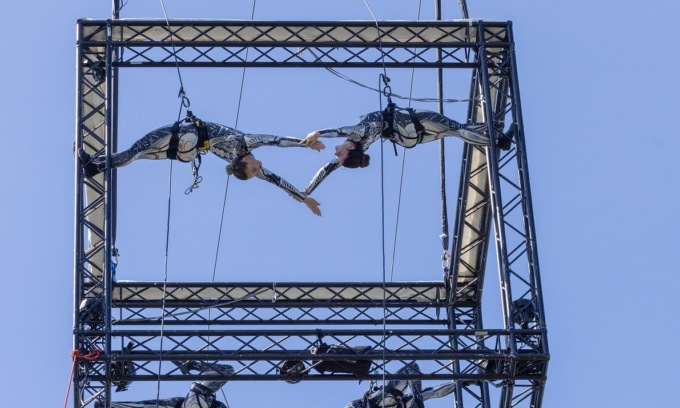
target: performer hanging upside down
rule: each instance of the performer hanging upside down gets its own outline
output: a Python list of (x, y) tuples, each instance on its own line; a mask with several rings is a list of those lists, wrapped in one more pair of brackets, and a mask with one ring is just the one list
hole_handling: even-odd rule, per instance
[(361, 117), (359, 123), (355, 125), (311, 132), (301, 143), (305, 146), (311, 147), (318, 142), (319, 137), (346, 137), (345, 141), (336, 147), (335, 158), (320, 169), (303, 193), (311, 194), (326, 177), (333, 171), (342, 166), (349, 168), (365, 167), (369, 165), (370, 156), (364, 153), (369, 147), (373, 143), (381, 137), (394, 143), (407, 148), (412, 148), (419, 144), (441, 139), (448, 136), (456, 136), (471, 144), (478, 145), (489, 145), (489, 136), (473, 130), (481, 125), (471, 126), (461, 124), (438, 113), (424, 110), (404, 109), (396, 107), (392, 110), (388, 109), (370, 113)]
[[(348, 403), (345, 408), (424, 408), (424, 401), (434, 398), (439, 398), (451, 394), (455, 389), (455, 383), (450, 382), (440, 384), (434, 387), (422, 388), (420, 380), (390, 380), (382, 390), (382, 388), (374, 392), (368, 392), (361, 398)], [(396, 373), (400, 374), (420, 374), (419, 367), (415, 362), (405, 366)], [(411, 389), (411, 394), (406, 394), (407, 387)]]
[[(109, 408), (228, 408), (225, 404), (217, 400), (215, 394), (227, 382), (226, 378), (225, 380), (210, 380), (193, 382), (188, 393), (185, 397), (176, 397), (167, 399), (138, 401), (134, 402), (112, 402)], [(198, 361), (191, 361), (183, 363), (176, 363), (180, 368), (183, 374), (187, 374), (192, 370), (208, 375), (230, 376), (234, 374), (234, 370), (230, 365), (213, 363), (206, 363)], [(103, 408), (103, 401), (97, 401), (95, 408)]]
[[(321, 215), (318, 202), (312, 198), (304, 195), (287, 181), (274, 173), (262, 167), (262, 163), (253, 156), (252, 150), (262, 146), (275, 146), (280, 147), (303, 146), (319, 151), (326, 147), (320, 142), (310, 142), (302, 144), (300, 139), (289, 137), (253, 134), (246, 134), (238, 130), (215, 123), (201, 121), (189, 115), (188, 120), (161, 127), (147, 134), (132, 145), (128, 150), (111, 155), (111, 167), (116, 168), (124, 166), (138, 159), (174, 159), (184, 162), (190, 162), (196, 158), (200, 152), (208, 150), (229, 162), (226, 172), (241, 180), (247, 180), (255, 176), (279, 187), (295, 199), (304, 203), (315, 215)], [(90, 178), (104, 171), (106, 167), (106, 158), (104, 154), (91, 157), (82, 149), (78, 149), (78, 157), (83, 167), (85, 176)]]

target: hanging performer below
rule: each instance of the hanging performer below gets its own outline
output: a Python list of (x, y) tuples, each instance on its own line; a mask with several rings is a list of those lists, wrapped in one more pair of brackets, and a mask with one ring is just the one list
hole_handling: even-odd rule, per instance
[[(374, 390), (369, 391), (361, 398), (348, 403), (345, 408), (425, 408), (424, 401), (435, 398), (440, 398), (450, 394), (455, 390), (455, 383), (451, 382), (439, 384), (439, 385), (422, 389), (420, 380), (390, 380), (383, 389), (382, 387), (372, 392)], [(401, 368), (396, 374), (420, 374), (419, 368), (416, 363), (411, 363)], [(411, 394), (406, 394), (407, 388), (411, 388)]]
[[(175, 397), (167, 399), (138, 401), (134, 402), (112, 402), (109, 408), (227, 408), (227, 405), (217, 400), (215, 393), (221, 389), (223, 385), (227, 383), (227, 379), (223, 380), (209, 380), (193, 382), (188, 393), (185, 397)], [(183, 374), (188, 374), (193, 370), (201, 374), (226, 377), (234, 375), (234, 369), (230, 365), (213, 363), (206, 363), (198, 361), (189, 361), (182, 363), (176, 363)], [(103, 401), (99, 400), (95, 404), (95, 408), (104, 408)]]
[[(312, 141), (303, 144), (301, 140), (296, 138), (254, 134), (246, 134), (238, 130), (215, 123), (201, 121), (188, 113), (187, 118), (172, 125), (161, 127), (147, 134), (132, 145), (128, 150), (111, 155), (111, 167), (116, 168), (124, 166), (138, 159), (174, 159), (184, 162), (190, 162), (197, 158), (201, 160), (199, 154), (208, 150), (231, 163), (227, 167), (227, 173), (241, 180), (248, 180), (254, 176), (278, 186), (295, 199), (304, 203), (315, 215), (321, 215), (318, 201), (303, 194), (288, 182), (274, 173), (262, 167), (262, 163), (253, 157), (252, 150), (262, 146), (276, 146), (280, 147), (303, 146), (319, 151), (325, 148), (322, 142)], [(86, 177), (90, 178), (104, 171), (106, 167), (106, 156), (102, 154), (92, 157), (79, 148), (78, 155)]]
[(362, 116), (359, 123), (355, 125), (311, 132), (301, 143), (305, 146), (312, 147), (318, 142), (319, 137), (346, 137), (345, 141), (336, 147), (335, 158), (319, 170), (303, 193), (311, 194), (326, 177), (333, 171), (342, 166), (349, 168), (365, 167), (369, 165), (370, 156), (364, 153), (379, 137), (407, 148), (412, 148), (419, 144), (441, 139), (448, 136), (456, 136), (471, 144), (485, 146), (489, 144), (489, 137), (474, 130), (482, 127), (482, 125), (464, 125), (435, 112), (425, 110), (403, 109), (391, 105), (383, 111), (373, 112)]

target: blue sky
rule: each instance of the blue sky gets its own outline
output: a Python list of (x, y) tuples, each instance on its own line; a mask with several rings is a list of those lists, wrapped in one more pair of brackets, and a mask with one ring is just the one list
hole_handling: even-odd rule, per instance
[[(679, 268), (674, 256), (680, 249), (679, 205), (680, 141), (677, 123), (679, 85), (673, 74), (680, 60), (673, 48), (674, 22), (680, 7), (674, 1), (624, 2), (611, 0), (556, 2), (486, 0), (468, 2), (470, 17), (513, 22), (551, 356), (544, 407), (674, 406), (680, 354), (676, 352)], [(6, 158), (0, 162), (4, 190), (0, 200), (0, 251), (4, 281), (0, 288), (5, 406), (63, 406), (71, 366), (74, 164), (71, 148), (75, 130), (75, 32), (77, 18), (110, 18), (111, 1), (77, 0), (69, 2), (4, 2), (0, 85)], [(337, 171), (314, 195), (325, 214), (319, 219), (279, 191), (261, 182), (230, 182), (216, 280), (338, 281), (349, 256), (359, 264), (347, 279), (381, 281), (379, 149), (371, 150), (375, 165), (363, 170)], [(303, 136), (313, 129), (354, 123), (360, 114), (379, 109), (378, 95), (323, 72), (250, 70), (246, 73), (238, 127), (247, 132)], [(139, 162), (119, 171), (118, 279), (163, 280), (168, 162)], [(192, 181), (189, 167), (175, 164), (169, 280), (211, 280), (225, 185), (224, 162), (209, 155), (203, 162), (201, 187), (188, 197), (181, 193)], [(408, 152), (395, 261), (395, 280), (433, 280), (441, 277), (437, 146), (423, 146)], [(178, 110), (176, 70), (132, 70), (121, 74), (120, 145), (125, 147), (151, 129), (174, 121)], [(327, 383), (289, 385), (239, 382), (225, 386), (229, 406), (342, 406), (365, 390), (365, 385), (343, 384), (331, 390)], [(241, 72), (185, 70), (181, 74), (195, 113), (207, 120), (235, 126)], [(292, 1), (258, 0), (254, 18), (266, 20), (371, 20), (363, 0)], [(294, 184), (302, 187), (332, 154), (293, 149), (260, 151), (257, 157)], [(252, 1), (165, 1), (169, 18), (250, 19)], [(400, 156), (396, 158), (386, 150), (387, 248), (392, 248)], [(368, 1), (378, 19), (416, 20), (418, 1)], [(163, 18), (160, 2), (129, 0), (121, 15), (127, 18)], [(452, 201), (457, 188), (462, 143), (447, 143)], [(435, 96), (435, 86), (430, 74), (416, 74), (414, 96)], [(155, 397), (155, 385), (137, 384), (114, 400)], [(460, 77), (448, 77), (447, 97), (465, 99), (469, 85)], [(411, 72), (390, 72), (394, 93), (408, 94)], [(495, 275), (488, 279), (485, 303), (492, 310), (499, 297)], [(162, 396), (184, 395), (188, 384), (170, 384), (162, 386)], [(444, 18), (460, 18), (457, 1), (447, 1)], [(447, 115), (463, 120), (466, 106), (445, 106)], [(356, 75), (376, 85), (379, 70)], [(432, 18), (432, 2), (423, 2), (422, 18)], [(487, 325), (497, 319), (493, 311), (484, 317)], [(427, 408), (451, 406), (441, 399)], [(197, 241), (205, 251), (195, 255)]]

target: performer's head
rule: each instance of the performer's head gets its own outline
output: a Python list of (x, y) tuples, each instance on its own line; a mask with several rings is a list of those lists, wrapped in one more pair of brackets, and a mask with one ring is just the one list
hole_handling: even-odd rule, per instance
[(347, 139), (346, 141), (337, 146), (335, 155), (342, 166), (349, 168), (362, 168), (368, 166), (370, 161), (370, 155), (365, 154), (361, 144)]
[(238, 157), (227, 166), (226, 170), (229, 175), (234, 175), (237, 179), (244, 180), (248, 180), (257, 175), (262, 173), (262, 163), (251, 154), (248, 154), (243, 156)]

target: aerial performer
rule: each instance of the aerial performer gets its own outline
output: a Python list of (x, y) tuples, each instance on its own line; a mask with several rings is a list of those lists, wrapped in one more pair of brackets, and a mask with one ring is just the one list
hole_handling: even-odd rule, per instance
[(484, 146), (489, 145), (489, 137), (477, 131), (482, 125), (465, 125), (432, 111), (411, 109), (393, 108), (362, 115), (357, 125), (313, 131), (300, 143), (308, 147), (314, 146), (320, 137), (330, 138), (337, 137), (343, 137), (347, 139), (335, 148), (335, 158), (321, 168), (316, 174), (303, 193), (310, 195), (330, 173), (342, 166), (349, 168), (367, 167), (371, 158), (365, 152), (371, 144), (381, 138), (402, 146), (406, 148), (412, 148), (419, 144), (430, 142), (450, 136), (456, 136), (471, 144)]
[[(348, 403), (345, 408), (425, 408), (424, 401), (434, 398), (439, 398), (451, 394), (455, 389), (455, 383), (451, 382), (439, 384), (439, 385), (422, 389), (421, 380), (390, 380), (387, 384), (374, 392), (368, 392), (361, 398)], [(396, 373), (400, 374), (420, 374), (419, 368), (416, 363), (407, 364)], [(412, 393), (405, 393), (409, 387)]]
[[(292, 147), (308, 147), (319, 152), (326, 147), (319, 141), (309, 141), (303, 144), (299, 138), (244, 133), (236, 129), (215, 123), (201, 121), (189, 115), (186, 120), (151, 131), (136, 142), (127, 151), (111, 154), (111, 168), (123, 167), (138, 159), (174, 159), (184, 162), (192, 162), (200, 153), (208, 150), (228, 162), (227, 173), (241, 180), (247, 180), (256, 177), (276, 185), (296, 200), (302, 202), (316, 215), (321, 215), (319, 204), (316, 200), (301, 192), (283, 178), (263, 167), (261, 162), (253, 156), (252, 150), (262, 146)], [(86, 177), (90, 178), (104, 171), (106, 167), (106, 157), (103, 153), (92, 157), (82, 149), (78, 149), (78, 156)]]
[[(215, 395), (228, 380), (224, 380), (210, 380), (193, 382), (188, 393), (185, 397), (177, 397), (165, 399), (139, 401), (133, 402), (112, 402), (110, 408), (228, 408), (225, 404), (217, 400)], [(209, 375), (230, 376), (234, 374), (234, 369), (230, 365), (213, 363), (206, 363), (198, 361), (190, 361), (182, 363), (176, 363), (183, 374), (189, 374), (192, 370), (204, 374)], [(103, 401), (100, 400), (95, 404), (95, 408), (103, 408)]]

